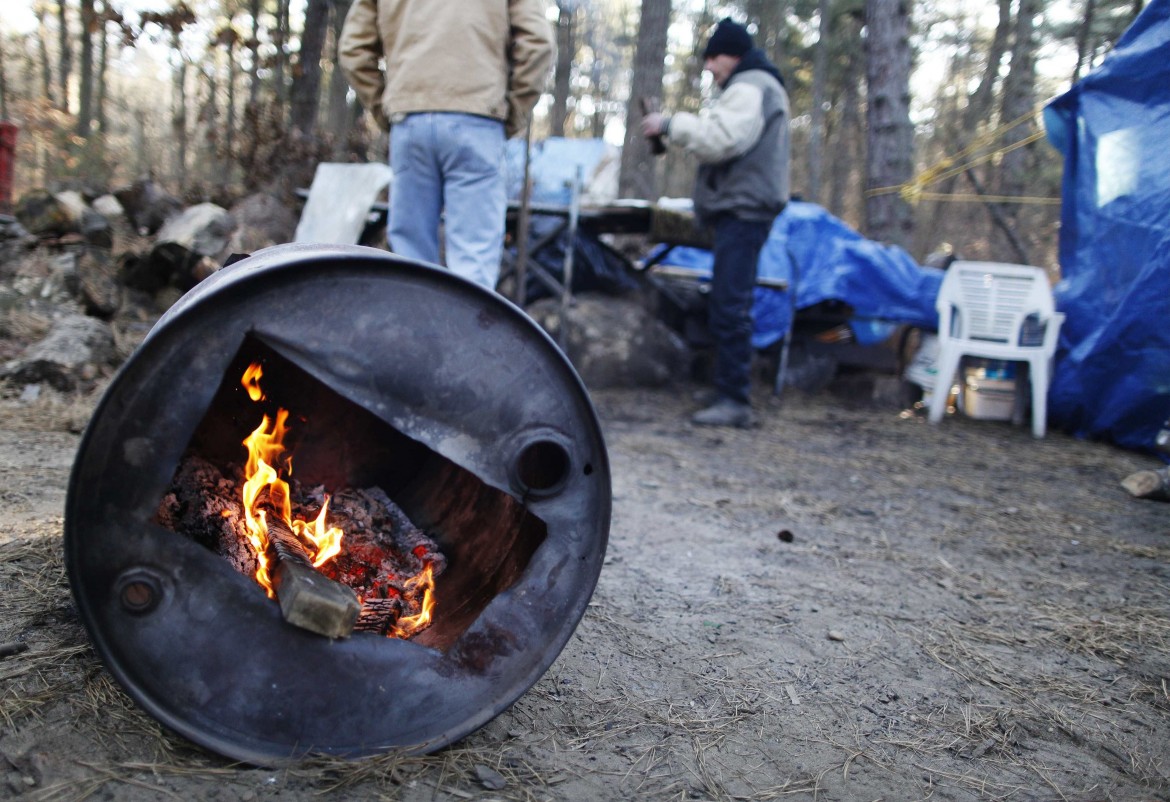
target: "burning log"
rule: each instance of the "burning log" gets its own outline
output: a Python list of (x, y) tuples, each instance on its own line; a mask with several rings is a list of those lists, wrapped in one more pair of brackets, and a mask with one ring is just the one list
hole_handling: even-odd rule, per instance
[[(262, 505), (268, 529), (269, 574), (284, 617), (291, 623), (329, 637), (344, 637), (353, 630), (403, 638), (422, 630), (429, 619), (424, 610), (433, 580), (446, 568), (446, 559), (434, 541), (414, 524), (381, 488), (341, 489), (328, 500), (330, 522), (345, 531), (341, 552), (322, 566), (314, 567), (308, 551), (267, 498)], [(155, 517), (160, 524), (221, 554), (241, 573), (255, 578), (261, 563), (249, 542), (239, 483), (203, 457), (190, 453), (182, 461)], [(295, 517), (309, 520), (325, 503), (324, 487), (302, 488), (294, 481), (288, 490)]]
[(314, 567), (306, 549), (295, 534), (271, 509), (266, 516), (267, 522), (272, 583), (285, 620), (294, 625), (331, 638), (348, 637), (352, 632), (362, 606), (355, 592), (350, 588), (326, 577)]

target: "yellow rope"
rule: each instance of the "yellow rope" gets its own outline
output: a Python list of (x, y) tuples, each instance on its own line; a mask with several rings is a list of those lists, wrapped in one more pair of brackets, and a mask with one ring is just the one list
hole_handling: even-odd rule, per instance
[(1014, 203), (1044, 205), (1057, 205), (1061, 204), (1061, 199), (1048, 197), (1012, 196), (990, 195), (961, 195), (923, 192), (916, 195), (919, 200), (933, 201)]
[(957, 160), (978, 152), (1006, 132), (1037, 115), (1042, 107), (1038, 107), (977, 137), (975, 141), (953, 156), (945, 157), (932, 166), (925, 169), (908, 182), (898, 185), (875, 188), (866, 191), (866, 197), (897, 193), (911, 205), (921, 200), (967, 202), (985, 202), (1058, 205), (1062, 202), (1059, 198), (989, 195), (950, 195), (924, 192), (924, 187), (956, 176), (976, 166), (1042, 139), (1045, 135), (1042, 130), (1035, 131), (1022, 139), (956, 165)]

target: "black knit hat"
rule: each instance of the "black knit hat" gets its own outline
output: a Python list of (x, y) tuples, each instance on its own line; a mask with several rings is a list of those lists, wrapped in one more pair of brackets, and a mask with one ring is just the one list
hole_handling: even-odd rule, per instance
[(716, 28), (710, 37), (704, 51), (704, 59), (723, 54), (741, 57), (753, 48), (752, 37), (744, 26), (737, 23), (728, 17), (719, 22)]

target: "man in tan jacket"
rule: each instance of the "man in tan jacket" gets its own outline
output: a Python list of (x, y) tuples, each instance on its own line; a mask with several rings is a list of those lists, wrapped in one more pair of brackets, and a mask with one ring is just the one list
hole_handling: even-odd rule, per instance
[(451, 271), (494, 290), (498, 276), (505, 229), (506, 197), (504, 154), (506, 138), (522, 132), (544, 85), (556, 48), (544, 0), (465, 0), (441, 2), (418, 0), (354, 0), (346, 17), (339, 44), (340, 64), (359, 100), (383, 130), (390, 130), (390, 164), (393, 174), (390, 192), (388, 239), (392, 252), (438, 265), (440, 261), (439, 229), (442, 216), (446, 264)]

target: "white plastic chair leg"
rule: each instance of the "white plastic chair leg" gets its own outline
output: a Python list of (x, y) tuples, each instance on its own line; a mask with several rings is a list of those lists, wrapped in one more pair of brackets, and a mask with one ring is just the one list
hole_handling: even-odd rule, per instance
[(1049, 372), (1048, 359), (1042, 356), (1029, 360), (1029, 374), (1032, 390), (1032, 433), (1034, 438), (1044, 438), (1046, 430), (1046, 419), (1047, 395), (1049, 380)]
[(937, 360), (937, 372), (928, 413), (928, 419), (930, 423), (935, 424), (939, 423), (943, 416), (961, 357), (960, 353), (941, 347)]

